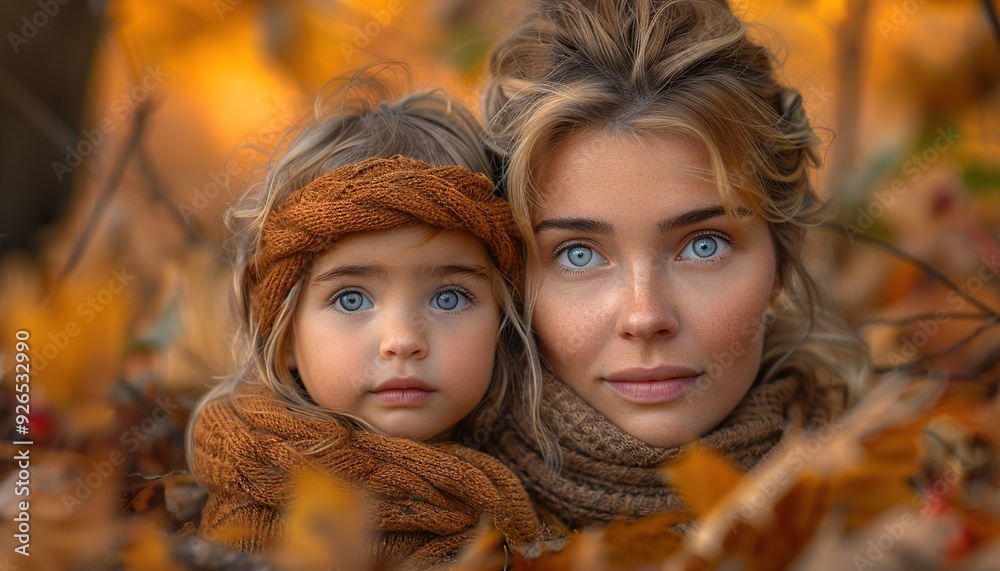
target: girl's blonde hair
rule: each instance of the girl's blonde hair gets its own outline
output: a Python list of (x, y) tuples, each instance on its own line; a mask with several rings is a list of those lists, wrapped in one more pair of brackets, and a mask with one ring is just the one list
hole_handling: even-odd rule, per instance
[(530, 324), (539, 262), (531, 224), (533, 210), (539, 203), (540, 191), (532, 175), (558, 145), (585, 131), (602, 130), (639, 138), (670, 132), (691, 137), (707, 148), (716, 184), (728, 214), (737, 218), (746, 209), (767, 219), (777, 258), (782, 292), (771, 308), (777, 313), (765, 321), (763, 358), (757, 382), (793, 373), (803, 379), (810, 394), (826, 393), (831, 387), (858, 385), (867, 374), (868, 354), (860, 340), (847, 329), (806, 269), (801, 251), (805, 228), (820, 223), (823, 206), (810, 181), (810, 171), (819, 165), (818, 140), (809, 124), (799, 92), (778, 83), (769, 51), (748, 38), (746, 24), (733, 14), (724, 0), (543, 0), (534, 5), (527, 20), (494, 48), (489, 65), (489, 80), (484, 97), (485, 114), (494, 149), (503, 159), (498, 179), (510, 198), (515, 219), (525, 236), (529, 271), (525, 306), (526, 320)]
[[(243, 365), (232, 378), (207, 394), (191, 416), (188, 433), (188, 460), (191, 467), (191, 432), (203, 403), (232, 394), (241, 383), (263, 382), (285, 401), (291, 413), (371, 428), (361, 420), (315, 404), (284, 362), (290, 327), (307, 270), (285, 297), (270, 332), (263, 337), (253, 311), (248, 288), (248, 264), (259, 248), (263, 223), (271, 211), (292, 193), (333, 169), (371, 158), (388, 158), (397, 155), (420, 160), (434, 166), (455, 165), (490, 176), (491, 164), (483, 143), (483, 127), (466, 106), (439, 89), (398, 96), (409, 88), (409, 73), (403, 63), (377, 63), (329, 83), (316, 98), (314, 110), (280, 140), (264, 168), (263, 181), (249, 186), (225, 215), (234, 254), (236, 300), (239, 307), (239, 328), (236, 341), (237, 361)], [(502, 312), (492, 380), (484, 400), (455, 428), (458, 439), (472, 431), (492, 430), (505, 406), (518, 407), (530, 418), (543, 449), (553, 447), (538, 420), (542, 373), (534, 344), (522, 318), (517, 288), (495, 266), (490, 269), (492, 292)]]

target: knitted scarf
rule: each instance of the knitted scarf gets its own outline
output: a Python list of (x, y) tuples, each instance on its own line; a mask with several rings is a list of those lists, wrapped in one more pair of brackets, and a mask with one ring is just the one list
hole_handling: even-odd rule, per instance
[(667, 483), (660, 466), (694, 444), (719, 451), (745, 470), (753, 468), (777, 445), (790, 418), (797, 416), (808, 429), (832, 420), (837, 410), (831, 393), (820, 391), (810, 397), (803, 397), (798, 379), (790, 376), (752, 387), (734, 411), (716, 428), (692, 444), (674, 448), (659, 448), (648, 445), (623, 431), (594, 409), (562, 382), (550, 377), (545, 380), (542, 404), (542, 419), (558, 439), (563, 455), (562, 469), (558, 474), (547, 467), (525, 423), (512, 422), (505, 430), (495, 432), (483, 449), (502, 461), (519, 476), (540, 514), (559, 527), (577, 529), (622, 518), (633, 520), (658, 512), (685, 510), (684, 502)]
[[(370, 528), (376, 532), (374, 544), (365, 549), (374, 565), (420, 567), (451, 559), (475, 537), (482, 517), (486, 515), (514, 549), (538, 540), (540, 526), (529, 499), (515, 476), (496, 459), (456, 443), (426, 444), (350, 428), (344, 421), (311, 419), (292, 414), (269, 388), (243, 383), (228, 397), (219, 397), (205, 404), (193, 427), (194, 446), (192, 468), (210, 496), (202, 515), (200, 534), (234, 548), (249, 551), (260, 551), (283, 533), (282, 510), (294, 497), (294, 476), (306, 467), (354, 485), (369, 499), (375, 516)], [(317, 445), (335, 443), (314, 454)]]

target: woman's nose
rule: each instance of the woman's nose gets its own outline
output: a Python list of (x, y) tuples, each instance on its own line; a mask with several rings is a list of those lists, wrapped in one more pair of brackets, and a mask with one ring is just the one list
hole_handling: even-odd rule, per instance
[(393, 315), (387, 317), (380, 347), (380, 355), (384, 358), (389, 359), (394, 357), (403, 358), (421, 358), (427, 355), (428, 349), (427, 337), (428, 319), (415, 312), (406, 312)]
[(662, 262), (655, 256), (648, 256), (629, 265), (627, 275), (621, 283), (622, 292), (616, 331), (619, 337), (626, 339), (649, 339), (657, 336), (670, 337), (677, 333), (679, 324), (676, 313), (669, 300), (666, 284), (667, 275), (661, 269)]

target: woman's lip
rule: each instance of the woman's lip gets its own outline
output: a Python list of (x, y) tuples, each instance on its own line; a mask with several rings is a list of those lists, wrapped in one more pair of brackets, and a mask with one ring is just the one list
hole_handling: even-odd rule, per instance
[(627, 401), (637, 404), (658, 404), (667, 402), (677, 399), (685, 392), (686, 388), (696, 382), (700, 375), (696, 375), (689, 377), (676, 377), (668, 379), (633, 381), (616, 381), (606, 380), (609, 387)]
[(624, 369), (610, 373), (604, 379), (610, 388), (627, 401), (637, 404), (657, 404), (672, 401), (681, 396), (687, 387), (695, 382), (700, 377), (701, 373), (691, 368), (671, 365), (664, 365), (650, 368), (634, 368)]
[(635, 382), (664, 381), (674, 379), (684, 379), (698, 376), (700, 372), (690, 368), (681, 366), (665, 365), (649, 368), (632, 368), (624, 369), (610, 373), (604, 377), (607, 381), (614, 382)]

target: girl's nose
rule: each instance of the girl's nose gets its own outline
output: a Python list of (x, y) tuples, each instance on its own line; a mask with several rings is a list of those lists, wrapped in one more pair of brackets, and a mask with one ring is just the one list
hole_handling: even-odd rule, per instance
[(661, 262), (657, 256), (649, 256), (644, 259), (636, 261), (628, 266), (628, 275), (621, 283), (621, 302), (616, 328), (617, 335), (624, 339), (638, 339), (647, 340), (657, 336), (670, 337), (677, 333), (679, 326), (677, 315), (670, 303), (666, 286), (666, 276), (661, 270)]
[(394, 357), (403, 358), (422, 358), (427, 355), (428, 347), (426, 331), (429, 324), (426, 318), (421, 316), (417, 313), (413, 312), (388, 317), (380, 346), (380, 354), (383, 358), (390, 359)]

